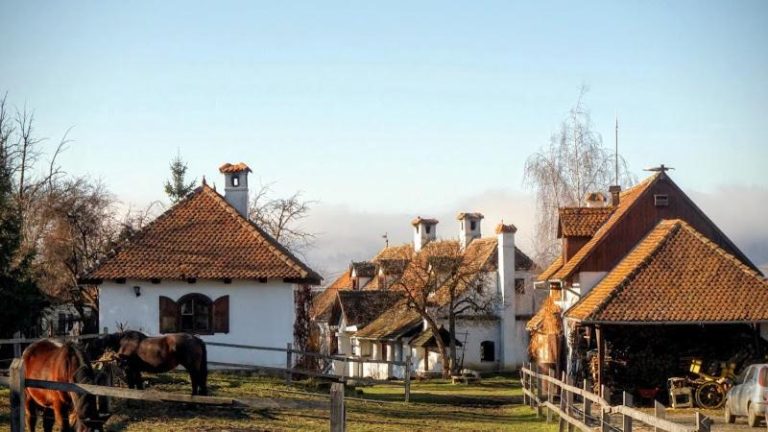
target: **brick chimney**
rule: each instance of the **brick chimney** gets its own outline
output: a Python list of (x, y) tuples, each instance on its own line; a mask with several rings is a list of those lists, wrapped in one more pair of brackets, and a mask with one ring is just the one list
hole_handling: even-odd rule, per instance
[(609, 191), (611, 195), (611, 203), (613, 207), (618, 206), (620, 202), (620, 198), (621, 186), (617, 185), (613, 185), (609, 187)]
[(248, 218), (249, 197), (248, 184), (248, 173), (252, 172), (250, 168), (244, 163), (241, 162), (236, 164), (224, 163), (219, 169), (220, 173), (224, 174), (225, 180), (225, 192), (224, 196), (225, 200), (237, 210), (243, 217)]

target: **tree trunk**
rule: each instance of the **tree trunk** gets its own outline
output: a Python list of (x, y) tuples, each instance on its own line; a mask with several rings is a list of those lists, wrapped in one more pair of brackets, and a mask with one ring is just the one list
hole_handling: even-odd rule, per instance
[(447, 352), (447, 348), (442, 340), (437, 324), (431, 319), (427, 319), (428, 326), (429, 326), (432, 332), (441, 355), (442, 367), (442, 378), (450, 378), (451, 366), (450, 359)]
[(455, 314), (451, 312), (449, 315), (449, 332), (450, 336), (449, 343), (451, 374), (458, 374), (458, 369), (459, 367), (457, 359), (457, 350), (455, 337), (456, 323)]

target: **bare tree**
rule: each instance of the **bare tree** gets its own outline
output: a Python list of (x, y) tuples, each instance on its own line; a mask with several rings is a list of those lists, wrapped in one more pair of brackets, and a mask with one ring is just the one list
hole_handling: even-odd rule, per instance
[[(560, 244), (555, 237), (557, 229), (558, 208), (583, 205), (585, 196), (591, 192), (607, 192), (609, 186), (615, 182), (617, 176), (620, 185), (628, 185), (634, 182), (634, 178), (628, 171), (625, 160), (603, 145), (602, 136), (594, 130), (589, 111), (583, 101), (588, 89), (583, 85), (576, 102), (556, 133), (552, 135), (549, 145), (532, 154), (526, 161), (524, 172), (524, 184), (535, 190), (537, 205), (537, 222), (534, 245), (537, 262), (549, 262), (559, 254)], [(618, 160), (618, 173), (614, 164)]]
[(316, 235), (302, 228), (301, 222), (308, 216), (314, 201), (304, 200), (300, 191), (286, 198), (274, 198), (269, 184), (260, 187), (251, 200), (249, 218), (279, 242), (293, 252), (301, 252), (314, 242)]
[[(408, 307), (418, 313), (432, 332), (441, 355), (443, 374), (446, 378), (450, 373), (457, 373), (459, 366), (456, 343), (456, 323), (461, 317), (483, 313), (493, 313), (499, 304), (499, 297), (487, 285), (485, 255), (469, 246), (466, 252), (457, 241), (438, 241), (429, 243), (418, 253), (413, 253), (410, 248), (402, 248), (401, 256), (395, 258), (409, 261), (402, 276), (390, 285), (390, 289), (402, 291), (407, 299)], [(447, 320), (448, 324), (449, 341), (447, 347), (440, 332), (440, 324)]]

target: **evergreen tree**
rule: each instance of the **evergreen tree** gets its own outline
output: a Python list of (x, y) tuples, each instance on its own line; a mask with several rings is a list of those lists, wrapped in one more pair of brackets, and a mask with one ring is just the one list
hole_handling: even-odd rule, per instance
[(187, 165), (181, 158), (180, 154), (177, 155), (170, 164), (171, 178), (165, 182), (165, 191), (173, 203), (177, 203), (193, 191), (195, 182), (194, 180), (188, 183), (185, 182), (185, 177), (187, 169)]
[(0, 302), (3, 306), (3, 311), (0, 315), (0, 338), (11, 337), (14, 332), (26, 329), (36, 323), (39, 313), (46, 304), (45, 300), (34, 281), (30, 270), (33, 257), (29, 254), (25, 256), (19, 256), (22, 240), (22, 218), (20, 209), (13, 195), (13, 186), (11, 162), (8, 153), (8, 148), (4, 145), (0, 145)]

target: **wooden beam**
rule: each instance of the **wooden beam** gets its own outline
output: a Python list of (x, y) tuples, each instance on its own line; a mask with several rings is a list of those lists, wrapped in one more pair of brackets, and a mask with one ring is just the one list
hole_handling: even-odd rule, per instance
[(343, 432), (346, 430), (345, 425), (345, 406), (344, 399), (345, 387), (343, 383), (332, 383), (330, 391), (331, 396), (330, 423), (330, 432)]
[(600, 390), (599, 397), (605, 398), (605, 395), (603, 394), (604, 374), (605, 346), (604, 336), (604, 332), (601, 326), (595, 326), (597, 343), (598, 366), (597, 369), (597, 385)]
[(21, 358), (15, 358), (11, 364), (9, 372), (11, 416), (11, 432), (23, 432), (25, 425), (25, 379), (23, 362)]

